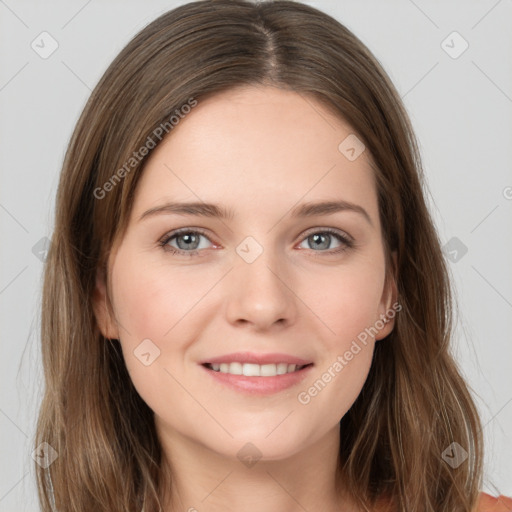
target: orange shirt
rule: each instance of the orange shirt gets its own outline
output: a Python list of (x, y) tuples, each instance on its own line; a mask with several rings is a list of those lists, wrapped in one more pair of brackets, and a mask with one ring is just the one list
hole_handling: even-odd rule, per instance
[(481, 492), (477, 510), (479, 512), (512, 512), (512, 498), (501, 495), (496, 498), (489, 495)]
[[(479, 498), (476, 510), (475, 512), (512, 512), (512, 498), (501, 495), (498, 497), (493, 497), (485, 493), (481, 492)], [(377, 503), (377, 508), (378, 512), (392, 512), (393, 508), (391, 500), (382, 497)]]

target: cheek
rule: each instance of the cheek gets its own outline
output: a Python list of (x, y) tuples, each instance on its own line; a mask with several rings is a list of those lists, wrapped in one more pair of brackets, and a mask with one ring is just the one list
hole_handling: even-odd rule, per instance
[(296, 399), (300, 406), (312, 418), (322, 417), (325, 424), (335, 425), (345, 415), (359, 395), (367, 378), (371, 364), (375, 342), (368, 328), (372, 326), (374, 308), (368, 306), (363, 295), (359, 296), (338, 294), (336, 307), (329, 305), (323, 310), (324, 321), (335, 333), (326, 332), (322, 339), (324, 345), (318, 350), (319, 358), (314, 370), (298, 391)]
[(303, 413), (312, 418), (322, 418), (322, 422), (327, 425), (336, 425), (347, 412), (360, 394), (368, 375), (371, 364), (373, 351), (373, 343), (352, 345), (344, 351), (338, 351), (323, 365), (321, 365), (301, 388), (297, 394), (297, 401)]
[[(161, 259), (155, 261), (126, 244), (118, 252), (112, 272), (113, 301), (119, 328), (123, 353), (127, 369), (135, 388), (153, 410), (159, 410), (165, 406), (165, 398), (161, 391), (180, 393), (179, 381), (187, 377), (184, 373), (188, 368), (186, 358), (189, 345), (200, 336), (203, 324), (207, 321), (204, 312), (204, 306), (211, 297), (210, 291), (219, 277), (209, 266), (200, 267), (184, 267), (172, 266)], [(154, 354), (158, 355), (150, 365), (144, 365), (139, 356), (150, 352), (150, 362)], [(142, 346), (146, 347), (142, 353)]]
[(161, 264), (149, 264), (141, 254), (139, 266), (137, 262), (137, 256), (119, 254), (113, 274), (113, 285), (115, 292), (114, 302), (118, 322), (122, 324), (121, 332), (125, 332), (125, 339), (131, 343), (139, 343), (146, 338), (157, 340), (170, 339), (175, 326), (182, 327), (181, 322), (207, 292), (211, 285), (200, 273), (189, 272), (167, 267)]
[(112, 272), (113, 303), (119, 328), (121, 346), (128, 371), (137, 390), (152, 407), (151, 399), (169, 386), (169, 374), (164, 371), (170, 358), (179, 365), (182, 361), (183, 343), (187, 336), (180, 336), (186, 323), (187, 314), (198, 300), (198, 294), (207, 292), (206, 283), (202, 282), (203, 291), (190, 281), (190, 273), (171, 271), (159, 264), (151, 265), (128, 247), (123, 251), (119, 251)]
[(377, 319), (384, 285), (384, 269), (381, 265), (363, 261), (357, 265), (340, 267), (334, 272), (326, 273), (315, 276), (314, 282), (304, 281), (304, 287), (309, 289), (308, 298), (308, 304), (325, 326), (325, 340), (329, 340), (329, 345), (341, 349), (367, 328), (373, 326)]
[(317, 351), (320, 356), (316, 369), (297, 395), (298, 402), (313, 415), (323, 415), (326, 421), (333, 424), (340, 420), (357, 398), (366, 380), (373, 356), (375, 328), (375, 323), (378, 319), (378, 309), (382, 294), (384, 282), (384, 266), (375, 258), (360, 261), (355, 265), (340, 266), (334, 273), (316, 274), (315, 287), (308, 286), (315, 291), (308, 295), (311, 307), (323, 325), (321, 339), (323, 346)]

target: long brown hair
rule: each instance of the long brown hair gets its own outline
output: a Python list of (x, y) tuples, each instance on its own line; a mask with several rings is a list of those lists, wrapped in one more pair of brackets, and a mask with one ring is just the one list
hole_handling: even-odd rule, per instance
[[(91, 303), (97, 272), (107, 273), (106, 261), (115, 241), (123, 237), (136, 188), (147, 157), (133, 160), (133, 154), (163, 129), (171, 134), (170, 117), (184, 111), (183, 106), (236, 86), (252, 84), (270, 84), (319, 101), (348, 123), (366, 146), (373, 161), (383, 234), (390, 271), (395, 275), (401, 308), (390, 336), (376, 345), (370, 374), (356, 402), (342, 419), (338, 478), (367, 511), (381, 495), (392, 497), (396, 512), (469, 512), (475, 505), (482, 478), (482, 444), (480, 424), (475, 405), (449, 351), (453, 307), (448, 276), (439, 241), (424, 199), (425, 186), (417, 144), (399, 95), (377, 60), (355, 35), (336, 20), (314, 8), (288, 0), (254, 3), (242, 0), (207, 0), (186, 4), (162, 15), (136, 35), (113, 61), (94, 90), (76, 126), (65, 157), (57, 195), (55, 226), (45, 268), (41, 335), (45, 382), (35, 444), (48, 443), (59, 456), (47, 468), (36, 466), (42, 511), (81, 512), (159, 511), (164, 490), (172, 483), (163, 473), (163, 458), (151, 411), (132, 386), (117, 340), (104, 339), (98, 328)], [(454, 469), (442, 455), (455, 442), (468, 453), (468, 459)], [(396, 263), (389, 256), (396, 251)]]

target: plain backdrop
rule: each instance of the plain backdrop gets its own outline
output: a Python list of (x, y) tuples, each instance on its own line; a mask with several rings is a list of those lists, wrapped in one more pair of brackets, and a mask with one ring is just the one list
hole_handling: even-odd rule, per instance
[[(459, 305), (454, 352), (471, 386), (482, 415), (487, 446), (484, 491), (512, 495), (512, 119), (512, 0), (492, 0), (435, 2), (423, 0), (320, 0), (305, 2), (327, 12), (350, 28), (380, 60), (401, 94), (419, 139), (429, 187), (429, 201), (450, 267)], [(54, 199), (65, 149), (84, 102), (110, 62), (135, 33), (162, 13), (185, 2), (128, 0), (49, 0), (45, 2), (0, 0), (0, 219), (1, 241), (0, 293), (1, 337), (0, 368), (0, 512), (37, 511), (32, 450), (36, 414), (42, 390), (39, 338), (40, 293), (45, 244), (52, 231)]]

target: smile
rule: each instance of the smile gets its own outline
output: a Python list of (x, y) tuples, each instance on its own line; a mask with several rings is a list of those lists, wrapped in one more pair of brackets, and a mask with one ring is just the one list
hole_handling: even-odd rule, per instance
[(231, 363), (206, 363), (205, 366), (213, 371), (226, 374), (237, 375), (241, 375), (249, 377), (273, 377), (302, 370), (304, 368), (310, 365), (301, 365), (284, 363), (270, 364), (261, 364), (233, 362)]

